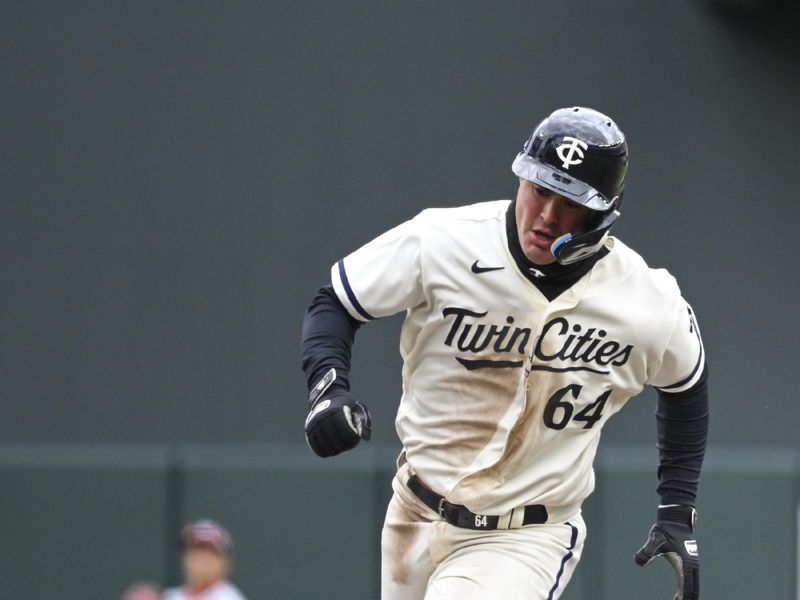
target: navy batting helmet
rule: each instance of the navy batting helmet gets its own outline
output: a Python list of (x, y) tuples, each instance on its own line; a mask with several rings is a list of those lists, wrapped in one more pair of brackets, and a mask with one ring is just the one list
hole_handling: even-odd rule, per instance
[(600, 249), (611, 227), (618, 217), (628, 165), (628, 149), (624, 134), (610, 118), (590, 108), (572, 107), (557, 110), (538, 124), (513, 162), (512, 170), (518, 176), (549, 189), (594, 211), (584, 231), (565, 235), (555, 240), (551, 248), (556, 260), (562, 264), (574, 263), (595, 253)]

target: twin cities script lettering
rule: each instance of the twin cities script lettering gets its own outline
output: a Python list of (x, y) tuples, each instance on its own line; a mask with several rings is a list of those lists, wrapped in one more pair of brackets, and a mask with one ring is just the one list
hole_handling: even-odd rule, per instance
[[(515, 368), (523, 366), (523, 359), (515, 357), (530, 355), (533, 363), (530, 370), (543, 370), (560, 372), (581, 370), (604, 374), (610, 372), (600, 367), (624, 365), (629, 359), (634, 346), (609, 339), (605, 330), (594, 327), (585, 327), (578, 323), (572, 323), (563, 317), (556, 317), (547, 322), (533, 342), (530, 354), (528, 348), (533, 336), (531, 328), (514, 326), (515, 321), (512, 316), (507, 316), (504, 324), (488, 323), (482, 320), (489, 312), (478, 312), (456, 307), (448, 307), (442, 310), (444, 318), (454, 317), (444, 343), (450, 347), (454, 346), (458, 351), (478, 355), (483, 353), (495, 355), (492, 359), (455, 357), (468, 371), (483, 368)], [(495, 358), (504, 354), (510, 355), (508, 359)], [(537, 364), (541, 362), (557, 364)]]
[[(452, 346), (457, 335), (456, 348), (461, 351), (476, 354), (481, 353), (491, 346), (491, 350), (497, 354), (517, 354), (526, 355), (526, 348), (531, 336), (531, 328), (512, 327), (515, 319), (510, 316), (506, 317), (506, 325), (488, 324), (474, 320), (487, 316), (488, 311), (480, 313), (457, 307), (447, 307), (442, 310), (444, 318), (456, 316), (445, 340), (445, 345)], [(470, 359), (455, 357), (457, 361), (469, 370), (484, 368), (514, 368), (522, 366), (522, 360)]]

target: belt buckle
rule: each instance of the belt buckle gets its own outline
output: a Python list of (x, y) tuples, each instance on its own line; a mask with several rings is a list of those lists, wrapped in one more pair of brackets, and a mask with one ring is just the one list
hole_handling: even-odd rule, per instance
[(444, 513), (445, 508), (444, 505), (446, 501), (444, 497), (440, 497), (438, 504), (438, 509), (437, 511), (440, 517), (444, 520), (446, 520)]

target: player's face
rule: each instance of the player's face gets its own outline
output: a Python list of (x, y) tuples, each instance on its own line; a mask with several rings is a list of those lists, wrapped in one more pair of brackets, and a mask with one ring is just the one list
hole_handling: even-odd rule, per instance
[(226, 556), (211, 548), (201, 547), (190, 547), (183, 553), (183, 566), (186, 584), (190, 589), (201, 590), (227, 577), (229, 569), (229, 562)]
[(591, 210), (571, 201), (552, 191), (521, 178), (516, 201), (516, 213), (517, 231), (521, 247), (526, 257), (535, 264), (546, 265), (553, 263), (555, 258), (551, 251), (551, 245), (559, 237), (567, 233), (576, 233), (581, 230), (588, 217)]

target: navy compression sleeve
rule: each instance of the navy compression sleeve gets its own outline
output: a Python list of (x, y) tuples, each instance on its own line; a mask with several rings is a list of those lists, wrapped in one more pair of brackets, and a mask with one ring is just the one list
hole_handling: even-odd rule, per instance
[(698, 484), (707, 441), (708, 425), (708, 389), (707, 385), (708, 369), (706, 364), (702, 375), (696, 384), (686, 391), (677, 393), (668, 393), (658, 390), (658, 408), (656, 412), (658, 431), (659, 465), (658, 472), (659, 482), (658, 491), (662, 504), (681, 504), (695, 506)]
[(336, 383), (349, 390), (349, 374), (351, 350), (356, 332), (362, 323), (351, 317), (342, 305), (331, 286), (325, 286), (319, 290), (305, 314), (302, 330), (302, 366), (306, 376), (309, 390), (331, 368), (335, 368), (337, 375)]

